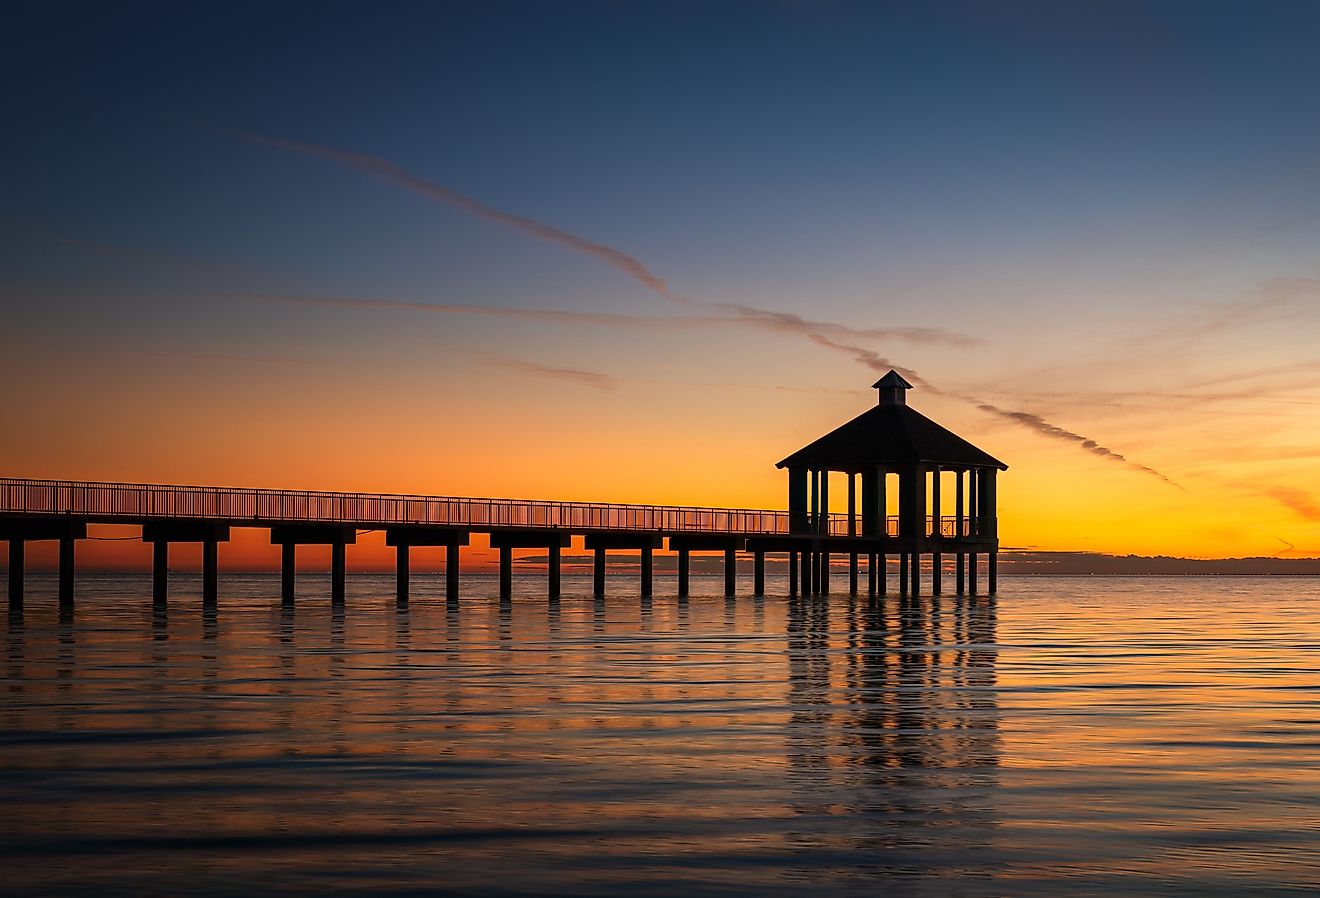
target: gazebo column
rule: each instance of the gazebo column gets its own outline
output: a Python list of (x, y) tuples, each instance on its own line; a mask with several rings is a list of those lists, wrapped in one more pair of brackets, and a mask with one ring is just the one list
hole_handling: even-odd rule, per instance
[(788, 552), (789, 574), (788, 572), (789, 597), (796, 597), (798, 594), (798, 551), (794, 549)]
[[(855, 472), (848, 472), (848, 535), (855, 538), (858, 534), (857, 524), (856, 484), (857, 476)], [(849, 587), (851, 596), (856, 596), (858, 592), (858, 553), (854, 547), (849, 553)]]
[(955, 536), (957, 543), (957, 548), (955, 560), (955, 572), (956, 592), (959, 596), (965, 593), (965, 554), (962, 548), (962, 543), (965, 538), (964, 528), (965, 514), (965, 493), (964, 484), (966, 472), (963, 468), (956, 471), (955, 488)]
[(982, 528), (985, 538), (991, 540), (987, 555), (987, 591), (993, 595), (997, 589), (997, 553), (998, 549), (997, 526), (997, 503), (996, 492), (997, 468), (983, 468), (981, 488), (979, 492), (980, 502), (979, 514), (983, 523)]
[(979, 507), (979, 479), (980, 469), (970, 468), (968, 474), (968, 519), (970, 535), (974, 537), (984, 536), (980, 531), (980, 519), (976, 512)]
[(806, 549), (801, 552), (801, 566), (800, 570), (801, 594), (804, 598), (813, 594), (815, 590), (814, 571), (814, 550)]
[(909, 547), (909, 551), (918, 551), (925, 540), (926, 504), (923, 473), (919, 465), (908, 465), (900, 473), (899, 496), (899, 537)]
[(910, 594), (914, 597), (921, 595), (921, 554), (918, 550), (917, 552), (912, 553), (911, 570), (911, 577), (912, 581)]
[(868, 553), (868, 595), (873, 598), (877, 595), (877, 590), (878, 586), (877, 579), (877, 553), (873, 552)]
[(800, 467), (789, 468), (789, 532), (796, 533), (805, 533), (810, 531), (809, 517), (810, 519), (808, 488), (808, 469)]
[(810, 532), (815, 533), (819, 533), (820, 506), (820, 470), (812, 469), (810, 473), (811, 483), (810, 508)]
[(821, 479), (820, 498), (821, 513), (819, 533), (826, 536), (830, 535), (829, 492), (829, 470), (825, 469), (820, 472)]
[(973, 551), (968, 553), (968, 590), (971, 595), (976, 596), (978, 591), (977, 582), (977, 553)]
[(909, 589), (909, 580), (908, 565), (909, 553), (905, 551), (899, 552), (899, 575), (900, 595), (904, 596), (908, 595)]
[(820, 552), (820, 593), (827, 596), (830, 592), (830, 552)]
[(942, 594), (942, 556), (940, 550), (943, 538), (942, 527), (941, 480), (941, 467), (935, 464), (932, 468), (932, 479), (931, 498), (933, 517), (931, 565), (931, 594), (937, 596)]

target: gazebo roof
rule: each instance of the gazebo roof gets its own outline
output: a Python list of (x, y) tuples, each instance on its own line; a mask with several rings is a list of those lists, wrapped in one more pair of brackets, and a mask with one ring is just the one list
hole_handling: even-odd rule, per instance
[[(780, 461), (777, 468), (800, 467), (833, 470), (858, 469), (874, 465), (921, 462), (954, 466), (991, 467), (1007, 470), (1007, 465), (940, 425), (906, 405), (901, 398), (888, 400), (882, 388), (881, 403)], [(900, 376), (892, 372), (876, 384), (876, 388), (889, 387), (910, 388)]]

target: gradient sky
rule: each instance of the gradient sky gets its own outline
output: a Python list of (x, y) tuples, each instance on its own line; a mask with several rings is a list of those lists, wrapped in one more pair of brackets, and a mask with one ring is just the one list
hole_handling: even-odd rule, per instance
[(892, 364), (916, 379), (911, 404), (1011, 465), (999, 482), (1005, 546), (1200, 556), (1320, 554), (1320, 5), (1313, 3), (483, 3), (418, 5), (52, 4), (11, 5), (0, 46), (5, 122), (0, 171), (0, 474), (20, 476), (768, 507), (784, 507), (785, 483), (774, 462), (874, 403), (870, 383)]

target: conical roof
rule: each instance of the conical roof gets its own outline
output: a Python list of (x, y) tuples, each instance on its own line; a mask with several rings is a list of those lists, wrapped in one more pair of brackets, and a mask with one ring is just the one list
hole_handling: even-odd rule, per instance
[(912, 385), (894, 370), (891, 369), (888, 373), (871, 386), (877, 388), (894, 387), (904, 389), (912, 389)]
[(962, 438), (906, 405), (893, 404), (876, 406), (777, 463), (777, 468), (794, 467), (840, 470), (918, 462), (955, 466), (978, 467), (995, 467), (1006, 471), (1008, 466)]

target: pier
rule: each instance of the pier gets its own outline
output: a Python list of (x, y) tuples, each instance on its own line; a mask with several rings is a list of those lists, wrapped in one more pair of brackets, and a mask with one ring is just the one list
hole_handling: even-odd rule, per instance
[[(688, 596), (692, 552), (723, 556), (725, 593), (734, 595), (739, 561), (750, 555), (755, 595), (765, 594), (767, 556), (787, 557), (789, 595), (822, 596), (832, 592), (831, 558), (847, 556), (848, 592), (856, 596), (863, 587), (871, 597), (889, 592), (888, 559), (897, 555), (897, 592), (920, 596), (928, 577), (930, 594), (940, 595), (950, 573), (956, 594), (979, 593), (978, 567), (984, 561), (988, 593), (997, 590), (997, 526), (996, 473), (1007, 466), (906, 405), (907, 382), (893, 371), (878, 382), (879, 404), (777, 464), (788, 472), (788, 510), (769, 510), (210, 487), (0, 478), (0, 537), (9, 547), (8, 599), (11, 611), (23, 608), (25, 543), (40, 540), (59, 541), (59, 602), (63, 608), (74, 605), (76, 544), (97, 524), (137, 525), (153, 548), (153, 602), (167, 602), (169, 549), (172, 543), (201, 543), (203, 598), (208, 605), (218, 601), (218, 548), (236, 528), (262, 528), (281, 549), (282, 600), (294, 601), (296, 550), (305, 544), (331, 546), (331, 601), (342, 603), (349, 550), (361, 531), (384, 531), (386, 544), (396, 549), (396, 600), (408, 602), (411, 551), (444, 549), (446, 600), (457, 603), (461, 589), (460, 549), (481, 533), (499, 553), (500, 600), (511, 598), (514, 549), (537, 549), (547, 552), (547, 595), (552, 602), (560, 596), (563, 550), (577, 543), (593, 554), (593, 589), (603, 597), (609, 552), (639, 555), (642, 597), (654, 594), (654, 552), (667, 550), (677, 555), (677, 595)], [(830, 503), (831, 473), (846, 486), (846, 501)]]

